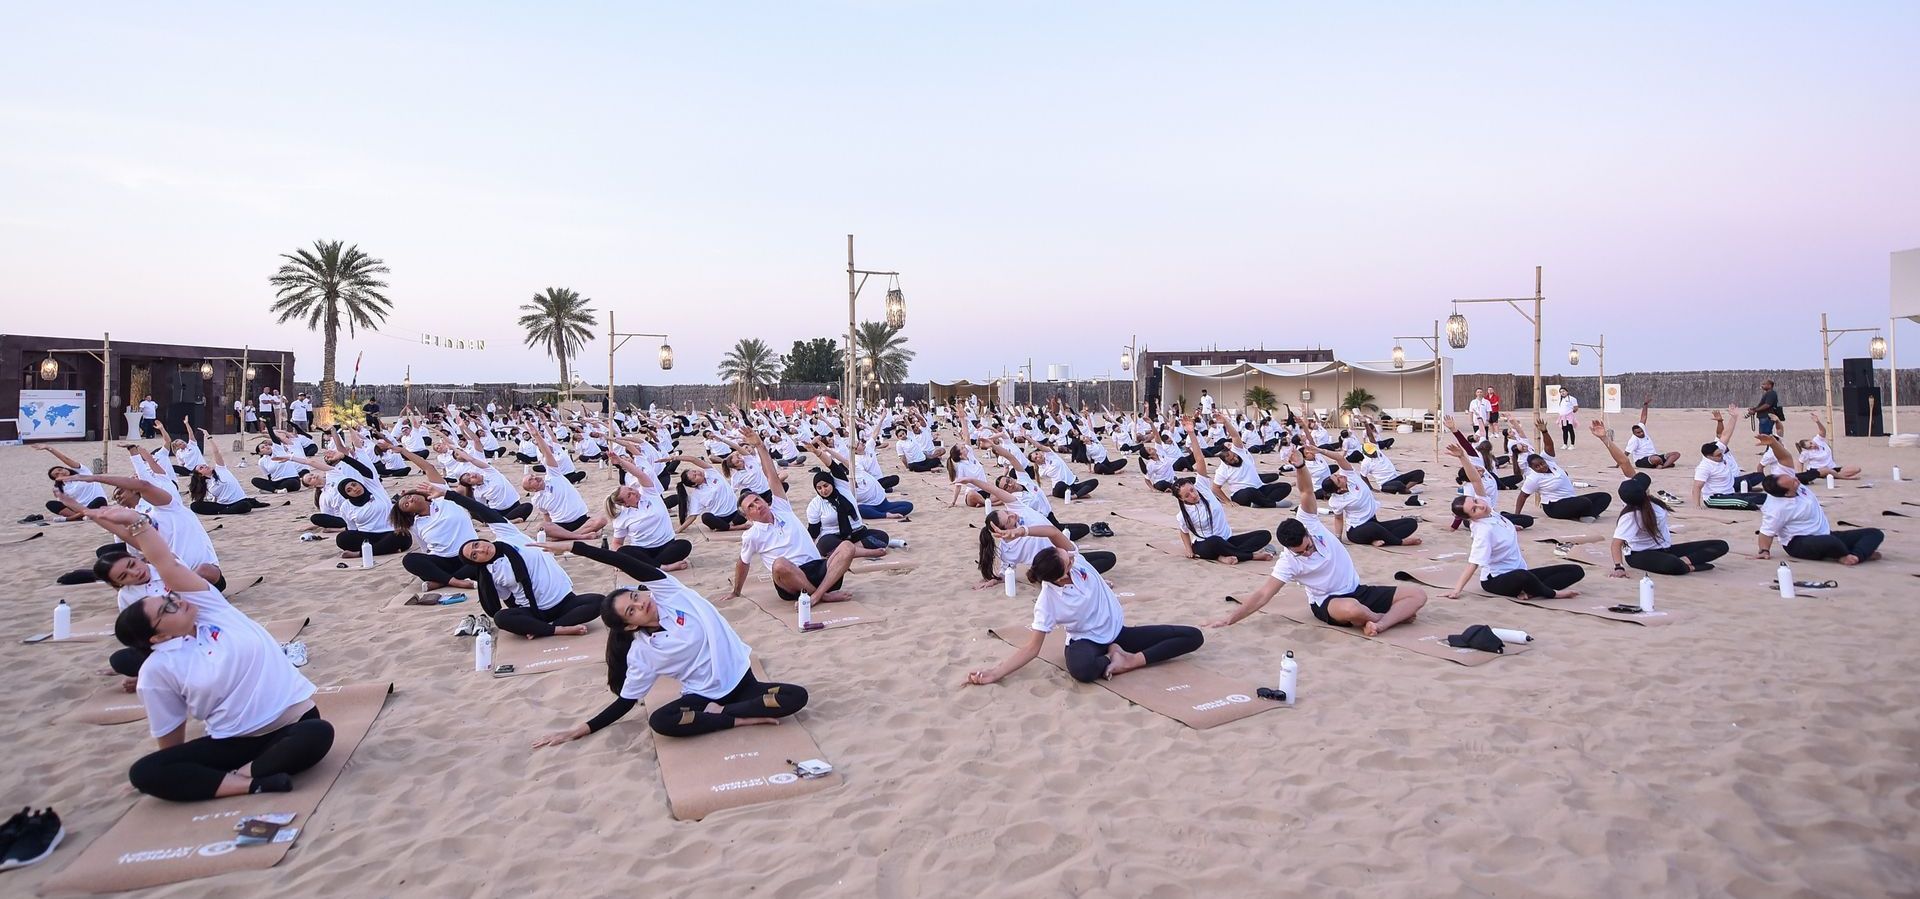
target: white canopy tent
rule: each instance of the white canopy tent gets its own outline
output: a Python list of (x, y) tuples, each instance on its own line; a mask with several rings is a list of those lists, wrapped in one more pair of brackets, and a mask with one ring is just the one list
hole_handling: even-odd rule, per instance
[[(1160, 398), (1162, 404), (1178, 402), (1184, 410), (1198, 409), (1200, 392), (1206, 390), (1220, 409), (1236, 409), (1245, 405), (1244, 394), (1250, 387), (1264, 387), (1273, 392), (1279, 402), (1299, 410), (1307, 408), (1329, 412), (1337, 410), (1346, 394), (1356, 388), (1367, 390), (1386, 417), (1417, 422), (1434, 410), (1435, 359), (1408, 359), (1403, 367), (1396, 368), (1391, 361), (1287, 363), (1240, 363), (1217, 365), (1163, 365)], [(1452, 410), (1452, 359), (1440, 357), (1440, 406)], [(1305, 390), (1312, 399), (1302, 399)]]
[(1897, 330), (1900, 319), (1920, 323), (1920, 248), (1890, 253), (1890, 312), (1888, 332), (1891, 395), (1886, 407), (1891, 414), (1890, 445), (1904, 444), (1898, 421), (1899, 394), (1898, 389)]

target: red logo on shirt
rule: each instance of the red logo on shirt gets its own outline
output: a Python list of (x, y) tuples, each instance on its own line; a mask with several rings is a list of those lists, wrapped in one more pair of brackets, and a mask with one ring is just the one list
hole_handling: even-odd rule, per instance
[(220, 628), (217, 626), (211, 626), (209, 629), (209, 638), (215, 642), (218, 642), (221, 632)]

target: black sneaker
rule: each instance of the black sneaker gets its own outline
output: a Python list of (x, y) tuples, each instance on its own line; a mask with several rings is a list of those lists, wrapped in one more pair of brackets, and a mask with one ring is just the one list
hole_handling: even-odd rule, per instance
[(24, 808), (0, 825), (0, 857), (4, 855), (21, 833), (25, 824), (30, 819), (30, 808)]
[(33, 513), (22, 518), (19, 523), (35, 523), (45, 521), (45, 516), (38, 513)]
[(0, 871), (9, 870), (36, 864), (50, 856), (64, 838), (64, 829), (57, 814), (49, 808), (31, 816), (21, 825), (19, 833), (0, 855)]

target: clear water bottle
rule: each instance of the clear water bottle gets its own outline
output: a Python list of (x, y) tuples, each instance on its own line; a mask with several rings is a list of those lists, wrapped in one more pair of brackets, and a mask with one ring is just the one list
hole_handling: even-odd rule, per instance
[(65, 600), (61, 599), (56, 606), (53, 618), (52, 638), (56, 640), (64, 640), (69, 638), (71, 634), (71, 608)]
[(1655, 608), (1655, 584), (1649, 575), (1643, 575), (1639, 584), (1639, 608), (1642, 613), (1652, 613)]
[(1297, 697), (1298, 671), (1298, 664), (1292, 651), (1288, 650), (1284, 654), (1280, 667), (1278, 690), (1284, 695), (1286, 704), (1290, 706), (1294, 705)]
[(474, 670), (480, 672), (490, 671), (492, 667), (492, 659), (495, 639), (492, 632), (483, 630), (476, 637), (474, 647)]
[(1778, 566), (1776, 574), (1777, 583), (1781, 599), (1796, 599), (1796, 589), (1794, 584), (1792, 571), (1784, 560)]

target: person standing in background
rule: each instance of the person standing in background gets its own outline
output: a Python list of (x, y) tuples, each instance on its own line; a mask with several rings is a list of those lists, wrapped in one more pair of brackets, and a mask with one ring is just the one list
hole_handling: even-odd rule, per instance
[(140, 414), (140, 427), (142, 439), (151, 439), (157, 436), (157, 405), (150, 394), (144, 396), (138, 407)]
[(1762, 435), (1774, 434), (1776, 424), (1784, 420), (1784, 411), (1781, 407), (1773, 379), (1765, 379), (1761, 384), (1763, 393), (1758, 403), (1748, 410), (1749, 415), (1758, 420), (1758, 433)]
[(1578, 422), (1577, 415), (1579, 405), (1574, 395), (1569, 391), (1563, 389), (1560, 394), (1559, 405), (1559, 421), (1563, 435), (1562, 445), (1570, 447), (1574, 445)]
[(1492, 421), (1492, 407), (1485, 388), (1476, 388), (1474, 399), (1469, 402), (1469, 408), (1470, 418), (1473, 423), (1472, 428), (1475, 432), (1486, 432)]
[(262, 426), (263, 433), (270, 431), (278, 425), (277, 412), (278, 398), (275, 394), (275, 388), (269, 386), (264, 388), (257, 401), (257, 414)]
[(1490, 409), (1489, 416), (1489, 423), (1497, 425), (1499, 421), (1501, 399), (1493, 385), (1488, 385), (1485, 389)]

